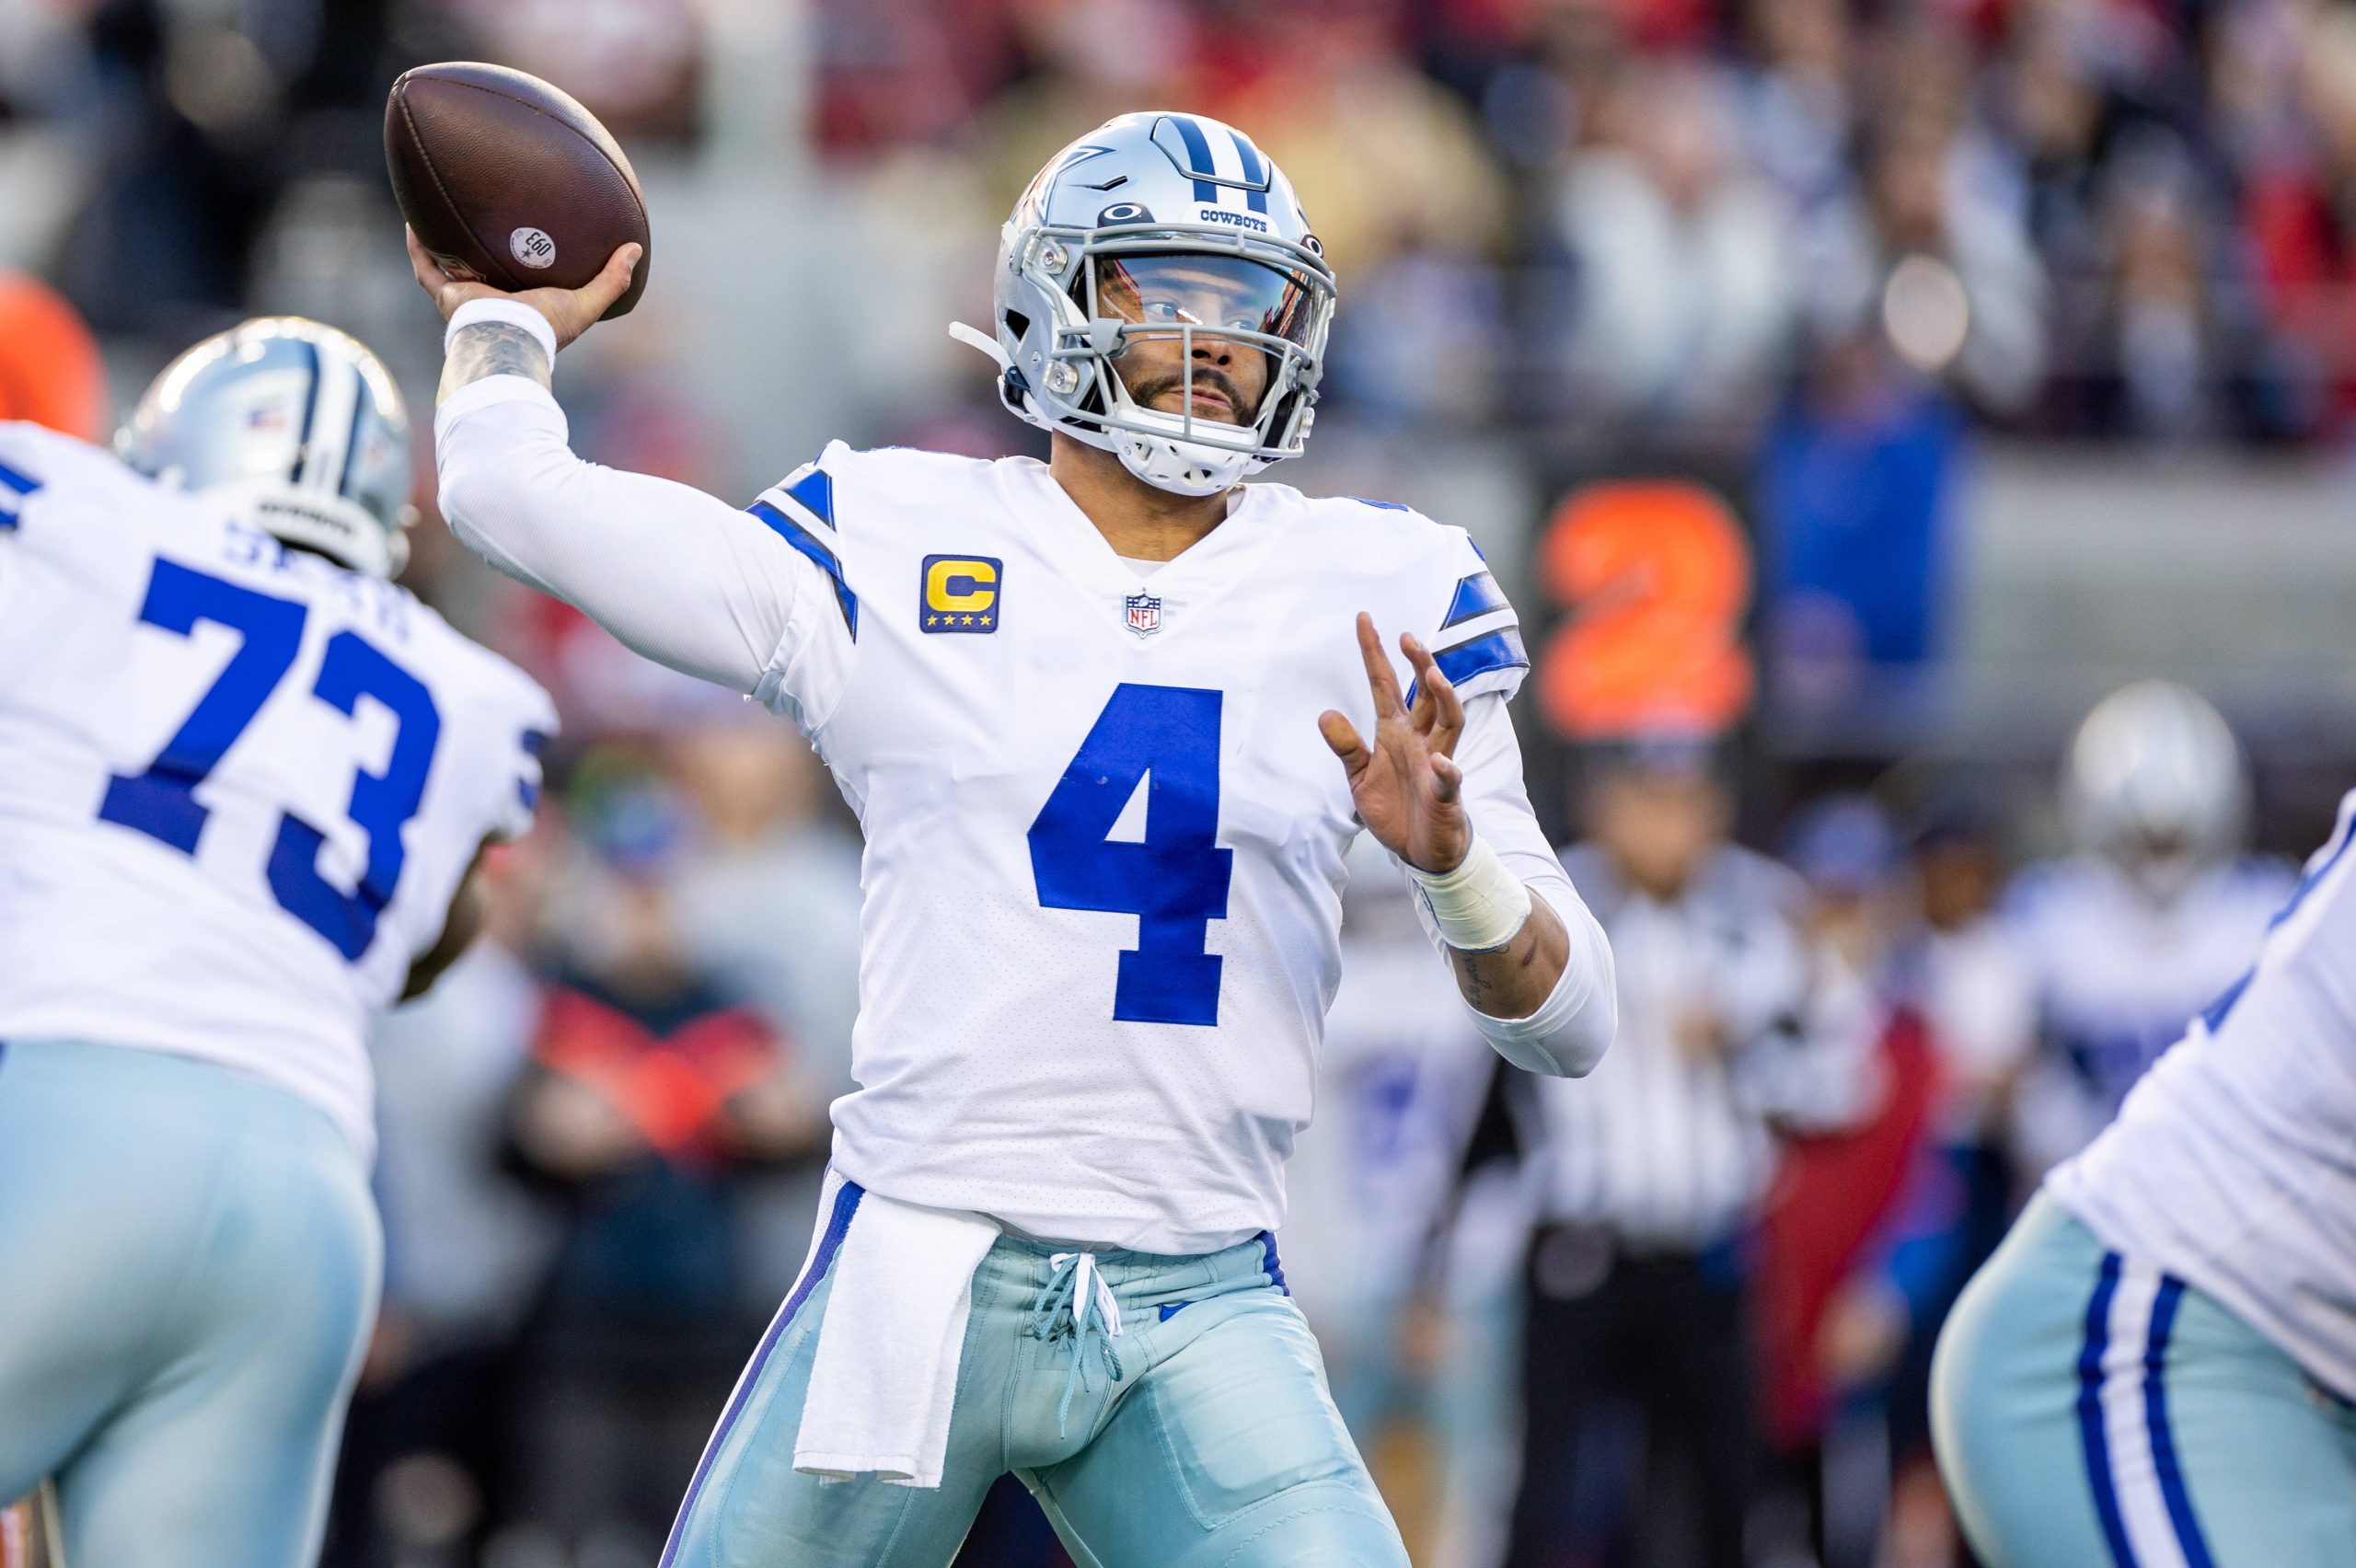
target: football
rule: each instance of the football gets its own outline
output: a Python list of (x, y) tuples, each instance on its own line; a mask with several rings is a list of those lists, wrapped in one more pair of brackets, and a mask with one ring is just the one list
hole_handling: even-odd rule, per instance
[(646, 248), (628, 290), (605, 315), (609, 320), (632, 309), (645, 289), (651, 259), (651, 228), (639, 182), (625, 154), (596, 119), (569, 95), (526, 73), (486, 63), (463, 62), (418, 66), (395, 81), (387, 106), (385, 134), (387, 166), (398, 205), (423, 246), (447, 271), (512, 292), (547, 286), (579, 288), (593, 280), (617, 248), (631, 241)]

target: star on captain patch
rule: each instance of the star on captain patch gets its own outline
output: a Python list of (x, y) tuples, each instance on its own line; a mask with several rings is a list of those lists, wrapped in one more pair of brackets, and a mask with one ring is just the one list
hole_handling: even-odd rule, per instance
[(1141, 592), (1127, 595), (1126, 599), (1126, 623), (1129, 629), (1140, 637), (1149, 637), (1160, 630), (1162, 623), (1162, 601), (1160, 597)]

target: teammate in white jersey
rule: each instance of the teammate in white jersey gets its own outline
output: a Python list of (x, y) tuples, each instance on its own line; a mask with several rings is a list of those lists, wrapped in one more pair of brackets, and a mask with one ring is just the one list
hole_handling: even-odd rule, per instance
[(1976, 1550), (1994, 1568), (2337, 1568), (2356, 1562), (2356, 793), (2351, 793), (2246, 975), (2219, 997), (2129, 1096), (2119, 1118), (2081, 1155), (2056, 1170), (2004, 1244), (1967, 1290), (1942, 1337), (1934, 1371), (1934, 1433), (1942, 1466)]
[(2014, 1092), (2013, 1143), (2032, 1177), (2081, 1149), (2113, 1118), (2131, 1086), (2183, 1032), (2187, 1020), (2244, 972), (2292, 882), (2286, 867), (2240, 854), (2248, 788), (2240, 748), (2223, 719), (2199, 695), (2171, 683), (2145, 680), (2113, 692), (2090, 712), (2073, 739), (2062, 774), (2062, 804), (2078, 852), (2020, 876), (2004, 917), (2016, 946), (2033, 966), (2039, 1007), (2038, 1043)]
[(810, 1262), (722, 1417), (663, 1562), (945, 1564), (995, 1476), (1022, 1474), (1080, 1562), (1114, 1565), (1403, 1563), (1403, 1551), (1334, 1412), (1275, 1254), (1285, 1155), (1310, 1115), (1319, 1031), (1337, 978), (1342, 853), (1363, 825), (1408, 865), (1480, 1029), (1509, 1059), (1547, 1074), (1584, 1072), (1612, 1032), (1610, 954), (1529, 811), (1506, 702), (1527, 669), (1514, 615), (1468, 537), (1400, 507), (1236, 482), (1306, 441), (1334, 288), (1288, 183), (1241, 133), (1203, 118), (1150, 112), (1117, 118), (1062, 153), (1035, 179), (1003, 231), (991, 336), (1009, 408), (1055, 433), (1050, 464), (833, 446), (743, 513), (688, 488), (580, 462), (549, 389), (552, 355), (617, 296), (636, 257), (626, 247), (589, 289), (505, 297), (443, 275), (412, 242), (419, 277), (452, 320), (437, 432), (445, 514), (495, 565), (571, 600), (649, 656), (755, 696), (806, 731), (860, 817), (867, 841), (856, 1091), (835, 1104), (832, 1192)]
[(381, 1245), (367, 1182), (373, 1125), (364, 1034), (384, 1007), (427, 986), (472, 935), (471, 870), (484, 843), (527, 825), (553, 713), (540, 688), (387, 581), (404, 556), (410, 458), (400, 399), (377, 359), (341, 331), (284, 317), (254, 321), (191, 349), (152, 387), (125, 439), (128, 460), (26, 424), (0, 424), (0, 1501), (54, 1476), (70, 1560), (104, 1568), (297, 1568), (316, 1556), (340, 1416), (373, 1318)]

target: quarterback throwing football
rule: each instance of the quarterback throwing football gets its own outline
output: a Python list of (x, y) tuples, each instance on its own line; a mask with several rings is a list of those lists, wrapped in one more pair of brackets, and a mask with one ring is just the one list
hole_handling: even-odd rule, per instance
[(1404, 862), (1480, 1029), (1511, 1062), (1551, 1075), (1584, 1073), (1610, 1043), (1615, 1015), (1610, 952), (1530, 813), (1506, 703), (1528, 667), (1514, 613), (1466, 536), (1400, 507), (1237, 481), (1305, 445), (1334, 299), (1334, 282), (1288, 181), (1242, 133), (1200, 116), (1123, 115), (1059, 154), (1034, 180), (1002, 232), (991, 335), (960, 329), (998, 361), (1007, 406), (1054, 434), (1049, 464), (832, 446), (743, 512), (686, 487), (581, 462), (549, 388), (553, 354), (620, 295), (638, 257), (626, 246), (586, 289), (507, 295), (446, 276), (412, 240), (418, 275), (451, 322), (436, 428), (443, 507), (457, 534), (499, 568), (577, 605), (648, 657), (752, 695), (803, 729), (860, 816), (867, 841), (856, 1091), (835, 1104), (832, 1170), (808, 1263), (720, 1417), (663, 1564), (925, 1565), (949, 1562), (992, 1481), (1011, 1470), (1032, 1487), (1078, 1562), (1107, 1568), (1405, 1564), (1401, 1541), (1329, 1400), (1315, 1343), (1287, 1296), (1276, 1246), (1285, 1157), (1310, 1115), (1314, 1056), (1336, 978), (1344, 849), (1363, 827)]

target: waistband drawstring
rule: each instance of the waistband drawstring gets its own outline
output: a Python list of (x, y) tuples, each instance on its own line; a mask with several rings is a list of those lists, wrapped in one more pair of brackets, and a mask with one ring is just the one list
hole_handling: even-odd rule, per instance
[(1065, 1436), (1068, 1411), (1076, 1389), (1089, 1388), (1086, 1366), (1089, 1340), (1092, 1339), (1112, 1381), (1120, 1381), (1126, 1374), (1112, 1341), (1123, 1335), (1119, 1305), (1093, 1253), (1085, 1251), (1054, 1253), (1050, 1258), (1051, 1275), (1033, 1307), (1028, 1332), (1035, 1339), (1050, 1343), (1068, 1334), (1072, 1339), (1070, 1368), (1057, 1412), (1058, 1437)]

